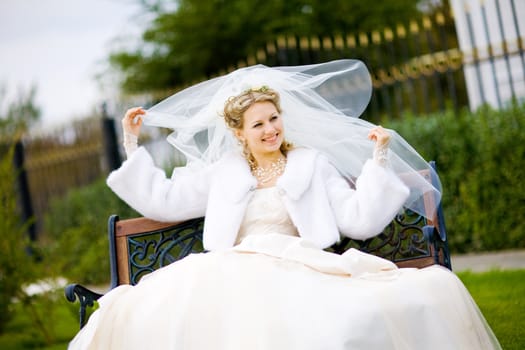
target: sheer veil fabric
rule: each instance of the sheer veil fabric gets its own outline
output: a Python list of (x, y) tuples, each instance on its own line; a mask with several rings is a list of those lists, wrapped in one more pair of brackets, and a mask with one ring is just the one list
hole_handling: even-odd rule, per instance
[[(344, 59), (318, 64), (295, 66), (270, 67), (257, 65), (239, 69), (225, 75), (198, 84), (180, 91), (148, 109), (143, 119), (145, 125), (167, 128), (174, 130), (168, 137), (168, 141), (187, 157), (187, 167), (203, 166), (215, 162), (226, 152), (239, 148), (233, 134), (226, 125), (222, 117), (222, 112), (227, 99), (249, 89), (267, 86), (278, 91), (281, 98), (282, 115), (285, 129), (285, 138), (296, 146), (314, 148), (324, 153), (342, 174), (351, 181), (358, 177), (364, 164), (372, 155), (374, 144), (367, 137), (368, 133), (375, 125), (359, 118), (369, 103), (372, 91), (372, 84), (369, 72), (362, 61), (350, 59)], [(390, 166), (410, 189), (410, 195), (405, 204), (408, 209), (427, 217), (432, 217), (435, 211), (424, 207), (424, 195), (433, 195), (438, 203), (441, 197), (441, 187), (432, 185), (422, 173), (431, 174), (435, 172), (422, 157), (395, 131), (389, 130), (392, 136), (390, 144), (389, 159)]]

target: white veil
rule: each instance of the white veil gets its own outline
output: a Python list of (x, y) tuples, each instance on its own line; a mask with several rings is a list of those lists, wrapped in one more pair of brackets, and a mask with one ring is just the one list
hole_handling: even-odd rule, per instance
[[(372, 155), (374, 144), (367, 137), (368, 133), (375, 125), (358, 118), (371, 100), (372, 85), (370, 75), (366, 67), (360, 60), (344, 59), (318, 64), (295, 66), (269, 67), (258, 65), (239, 69), (223, 76), (206, 81), (185, 89), (160, 102), (149, 109), (143, 119), (146, 125), (173, 129), (167, 140), (187, 157), (188, 166), (209, 164), (217, 160), (226, 152), (239, 146), (222, 118), (224, 104), (229, 97), (235, 96), (248, 89), (266, 85), (280, 93), (285, 139), (297, 146), (311, 147), (323, 152), (346, 178), (354, 179), (359, 175), (364, 164)], [(438, 203), (441, 197), (441, 187), (431, 185), (430, 178), (434, 171), (422, 157), (398, 134), (390, 130), (392, 135), (389, 154), (390, 166), (407, 185), (411, 191), (405, 206), (416, 212), (432, 219), (435, 211), (425, 207), (424, 195), (433, 195)]]

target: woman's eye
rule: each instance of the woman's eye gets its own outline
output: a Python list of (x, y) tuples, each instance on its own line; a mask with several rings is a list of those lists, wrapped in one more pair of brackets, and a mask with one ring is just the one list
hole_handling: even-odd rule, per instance
[(275, 120), (279, 118), (278, 117), (277, 115), (274, 116), (273, 117), (272, 115), (271, 120)]
[(255, 128), (260, 127), (262, 124), (263, 123), (257, 123), (252, 126)]

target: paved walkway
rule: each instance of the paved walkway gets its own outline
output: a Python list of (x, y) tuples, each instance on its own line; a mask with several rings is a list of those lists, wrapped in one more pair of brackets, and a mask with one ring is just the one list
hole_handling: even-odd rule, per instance
[(458, 272), (468, 270), (475, 272), (480, 272), (495, 269), (525, 269), (525, 250), (508, 250), (506, 251), (502, 251), (490, 253), (482, 253), (459, 255), (452, 255), (451, 258), (453, 271)]

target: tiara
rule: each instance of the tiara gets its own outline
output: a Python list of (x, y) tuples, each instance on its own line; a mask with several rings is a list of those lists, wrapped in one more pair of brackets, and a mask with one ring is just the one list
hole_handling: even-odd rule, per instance
[(270, 89), (267, 85), (263, 85), (258, 87), (254, 87), (244, 90), (241, 94), (241, 95), (246, 93), (253, 92), (257, 92), (264, 93), (270, 90)]

